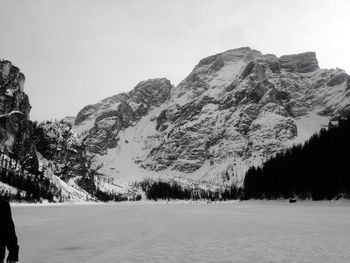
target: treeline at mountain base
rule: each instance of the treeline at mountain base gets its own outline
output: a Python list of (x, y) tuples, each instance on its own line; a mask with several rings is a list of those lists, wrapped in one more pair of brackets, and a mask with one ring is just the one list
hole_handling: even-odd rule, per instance
[(0, 190), (0, 198), (11, 201), (40, 202), (43, 198), (51, 202), (53, 201), (55, 197), (58, 198), (59, 192), (56, 186), (54, 185), (46, 178), (40, 173), (36, 174), (30, 174), (26, 171), (9, 169), (6, 167), (9, 165), (2, 166), (1, 164), (4, 160), (0, 160), (0, 181), (18, 189), (16, 193), (11, 193), (10, 191)]
[(319, 134), (313, 136), (303, 145), (297, 145), (284, 152), (278, 154), (274, 157), (265, 162), (261, 168), (252, 167), (247, 172), (244, 181), (244, 199), (266, 199), (289, 198), (311, 199), (314, 200), (346, 198), (349, 199), (350, 195), (350, 134), (350, 118), (339, 120), (337, 125), (328, 124), (328, 129), (322, 129)]
[(155, 181), (150, 179), (146, 179), (139, 183), (135, 183), (135, 187), (140, 187), (145, 194), (147, 199), (157, 201), (158, 199), (163, 200), (170, 200), (174, 199), (183, 200), (191, 200), (195, 201), (199, 200), (218, 201), (234, 200), (238, 199), (241, 194), (241, 190), (234, 185), (232, 185), (215, 189), (205, 189), (193, 186), (186, 186), (182, 185), (175, 181), (160, 181), (162, 180)]

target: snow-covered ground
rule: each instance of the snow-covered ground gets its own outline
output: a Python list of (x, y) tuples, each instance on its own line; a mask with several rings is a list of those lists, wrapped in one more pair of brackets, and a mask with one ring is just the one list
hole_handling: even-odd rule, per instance
[(348, 247), (350, 240), (350, 203), (345, 201), (335, 202), (300, 202), (291, 204), (280, 201), (250, 201), (246, 202), (185, 204), (129, 203), (87, 206), (77, 205), (55, 206), (13, 206), (13, 215), (20, 244), (20, 262), (32, 263), (79, 262), (91, 263), (104, 262), (299, 262), (349, 262), (350, 254)]

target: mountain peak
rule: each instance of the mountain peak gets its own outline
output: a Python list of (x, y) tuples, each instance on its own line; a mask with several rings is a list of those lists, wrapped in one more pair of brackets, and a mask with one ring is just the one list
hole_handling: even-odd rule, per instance
[(136, 85), (134, 89), (135, 89), (146, 84), (170, 84), (171, 86), (170, 80), (167, 80), (169, 79), (162, 77), (164, 78), (153, 78), (141, 81)]
[(89, 105), (83, 108), (78, 114), (75, 120), (75, 130), (84, 137), (84, 142), (88, 145), (88, 149), (92, 152), (99, 153), (105, 152), (108, 148), (112, 148), (118, 146), (118, 132), (129, 127), (146, 115), (151, 108), (159, 106), (167, 100), (173, 87), (170, 81), (165, 78), (156, 78), (139, 82), (130, 92), (118, 94), (107, 98), (93, 105)]
[(311, 72), (315, 70), (319, 69), (318, 61), (316, 57), (316, 53), (314, 52), (305, 52), (303, 53), (287, 55), (284, 55), (279, 58), (280, 63), (282, 68), (284, 68), (288, 70), (289, 71), (302, 73)]

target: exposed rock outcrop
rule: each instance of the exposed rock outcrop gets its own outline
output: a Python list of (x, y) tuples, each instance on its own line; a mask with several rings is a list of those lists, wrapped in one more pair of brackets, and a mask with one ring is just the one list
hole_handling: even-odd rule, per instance
[(316, 53), (314, 52), (307, 52), (303, 53), (294, 55), (289, 55), (281, 56), (279, 60), (282, 68), (283, 68), (291, 72), (305, 73), (314, 71), (318, 69), (319, 69), (318, 62), (316, 58)]
[[(86, 176), (89, 170), (89, 159), (86, 154), (86, 148), (76, 133), (72, 129), (71, 124), (63, 121), (48, 121), (40, 123), (34, 127), (34, 138), (36, 149), (39, 155), (46, 160), (50, 169), (62, 179), (66, 181), (72, 177), (81, 176)], [(44, 171), (47, 167), (42, 167)]]
[(120, 94), (107, 98), (100, 102), (94, 105), (90, 105), (81, 110), (76, 117), (75, 124), (76, 129), (84, 138), (84, 142), (87, 146), (90, 152), (102, 154), (108, 149), (118, 146), (118, 133), (122, 130), (132, 125), (139, 120), (143, 116), (147, 114), (151, 107), (155, 107), (161, 105), (169, 97), (172, 86), (169, 80), (162, 78), (160, 79), (152, 79), (138, 83), (134, 89), (130, 92)]
[(11, 61), (1, 60), (0, 63), (0, 150), (11, 156), (16, 156), (18, 160), (23, 160), (26, 156), (34, 153), (34, 147), (32, 141), (32, 132), (33, 134), (32, 124), (29, 119), (29, 115), (31, 108), (28, 97), (23, 90), (25, 78), (18, 68), (12, 65)]

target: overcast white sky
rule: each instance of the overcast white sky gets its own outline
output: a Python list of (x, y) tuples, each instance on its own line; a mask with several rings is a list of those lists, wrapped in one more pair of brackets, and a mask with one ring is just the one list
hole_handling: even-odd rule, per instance
[(175, 85), (185, 78), (201, 58), (230, 49), (245, 46), (249, 46), (262, 52), (279, 55), (310, 51), (316, 51), (320, 66), (327, 68), (339, 67), (350, 73), (350, 0), (311, 0), (189, 0), (127, 0), (123, 1), (109, 0), (0, 0), (0, 57), (12, 61), (26, 76), (25, 91), (29, 95), (32, 106), (31, 116), (33, 120), (53, 119), (76, 114), (83, 107), (112, 95), (130, 90), (141, 80), (158, 77), (167, 77)]

